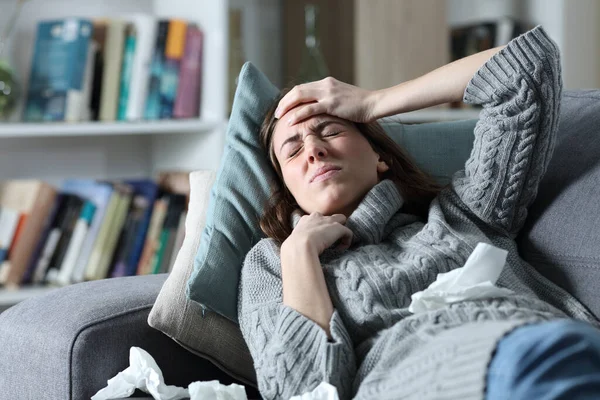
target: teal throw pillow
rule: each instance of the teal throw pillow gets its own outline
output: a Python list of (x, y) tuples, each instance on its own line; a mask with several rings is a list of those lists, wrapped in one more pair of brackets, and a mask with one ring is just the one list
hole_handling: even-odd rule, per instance
[(265, 75), (252, 64), (248, 62), (242, 67), (239, 77), (226, 135), (226, 143), (220, 166), (210, 196), (206, 223), (187, 288), (187, 297), (237, 323), (237, 290), (242, 265), (247, 252), (264, 236), (259, 226), (259, 220), (264, 206), (269, 198), (270, 189), (269, 182), (274, 176), (268, 160), (261, 149), (258, 134), (265, 114), (279, 93), (279, 89), (272, 84)]

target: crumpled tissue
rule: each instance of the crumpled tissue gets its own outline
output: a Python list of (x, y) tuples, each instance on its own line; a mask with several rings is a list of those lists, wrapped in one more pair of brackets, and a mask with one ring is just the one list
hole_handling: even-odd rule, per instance
[(132, 395), (136, 388), (150, 394), (155, 400), (173, 400), (186, 399), (197, 400), (201, 399), (222, 400), (247, 400), (245, 389), (242, 385), (233, 384), (226, 386), (216, 381), (197, 382), (191, 383), (187, 389), (175, 386), (165, 385), (162, 372), (152, 357), (144, 350), (136, 346), (130, 348), (130, 366), (109, 380), (107, 386), (96, 393), (90, 400), (105, 400), (128, 397)]
[(323, 381), (312, 391), (298, 396), (294, 396), (289, 400), (340, 400), (335, 386)]
[(463, 266), (446, 273), (438, 274), (436, 280), (427, 289), (413, 294), (411, 303), (409, 307), (410, 312), (415, 313), (435, 310), (456, 302), (467, 300), (507, 296), (515, 292), (508, 289), (494, 286), (504, 267), (508, 252), (492, 245), (479, 242)]
[[(162, 372), (151, 355), (141, 348), (133, 346), (130, 350), (130, 366), (109, 380), (107, 386), (96, 393), (90, 400), (106, 400), (129, 397), (134, 393), (135, 389), (139, 389), (151, 395), (156, 400), (178, 400), (182, 399), (199, 400), (248, 400), (244, 386), (233, 384), (226, 386), (216, 380), (210, 381), (199, 381), (191, 383), (187, 389), (175, 386), (165, 385)], [(339, 400), (336, 387), (323, 382), (312, 391), (298, 396), (294, 396), (289, 400)]]

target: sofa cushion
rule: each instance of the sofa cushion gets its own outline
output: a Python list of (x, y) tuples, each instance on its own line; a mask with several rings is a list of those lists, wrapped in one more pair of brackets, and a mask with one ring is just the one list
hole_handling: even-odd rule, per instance
[(214, 171), (195, 171), (190, 174), (190, 198), (186, 220), (184, 241), (178, 253), (171, 272), (164, 284), (148, 317), (148, 325), (161, 331), (191, 352), (209, 360), (232, 376), (248, 384), (256, 386), (256, 377), (251, 356), (237, 324), (215, 312), (203, 312), (201, 305), (187, 297), (185, 291), (188, 280), (194, 267), (194, 260), (199, 247), (205, 223), (210, 193), (216, 175)]
[(539, 188), (537, 198), (530, 208), (529, 215), (517, 240), (521, 256), (543, 274), (578, 298), (596, 317), (600, 318), (600, 298), (597, 293), (600, 286), (600, 213), (600, 120), (600, 89), (589, 90), (567, 91), (563, 93), (558, 135), (553, 155)]

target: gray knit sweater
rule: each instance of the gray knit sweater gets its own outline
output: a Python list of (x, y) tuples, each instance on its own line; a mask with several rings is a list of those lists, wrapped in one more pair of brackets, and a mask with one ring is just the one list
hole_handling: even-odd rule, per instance
[[(443, 190), (431, 204), (426, 224), (414, 215), (403, 213), (403, 200), (392, 181), (381, 181), (367, 195), (345, 224), (354, 232), (353, 244), (348, 251), (325, 250), (320, 259), (334, 309), (330, 324), (332, 342), (316, 323), (283, 304), (279, 246), (271, 239), (261, 240), (248, 254), (242, 271), (238, 306), (240, 326), (253, 358), (260, 392), (267, 399), (284, 399), (313, 390), (323, 380), (337, 387), (341, 399), (484, 399), (486, 371), (498, 341), (514, 328), (525, 323), (570, 317), (596, 323), (592, 314), (567, 292), (550, 282), (519, 257), (514, 238), (522, 226), (553, 151), (558, 122), (562, 85), (559, 49), (540, 25), (510, 42), (483, 65), (469, 82), (464, 95), (464, 102), (483, 106), (475, 131), (474, 147), (464, 169), (453, 176), (451, 187)], [(440, 273), (462, 267), (478, 242), (485, 242), (508, 251), (507, 262), (497, 284), (516, 293), (506, 297), (458, 302), (438, 310), (414, 314), (408, 311), (412, 293), (426, 289)]]

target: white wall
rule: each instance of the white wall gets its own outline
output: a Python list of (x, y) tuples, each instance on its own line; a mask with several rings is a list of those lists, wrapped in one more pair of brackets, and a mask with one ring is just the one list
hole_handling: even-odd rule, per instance
[(541, 24), (549, 35), (557, 44), (560, 48), (563, 74), (564, 89), (600, 88), (600, 17), (600, 0), (594, 0), (534, 0), (446, 0), (448, 9), (448, 23), (452, 26), (471, 23), (506, 15), (523, 19), (535, 25)]
[(447, 0), (447, 8), (448, 12), (447, 19), (450, 26), (454, 26), (472, 23), (487, 19), (493, 20), (501, 16), (517, 16), (520, 8), (520, 3), (516, 0)]
[[(231, 8), (241, 9), (242, 13), (242, 32), (244, 53), (248, 61), (253, 62), (276, 86), (281, 86), (282, 77), (283, 75), (281, 58), (282, 50), (282, 33), (280, 17), (281, 13), (281, 4), (280, 0), (229, 0), (229, 4)], [(255, 39), (260, 37), (260, 41)]]

